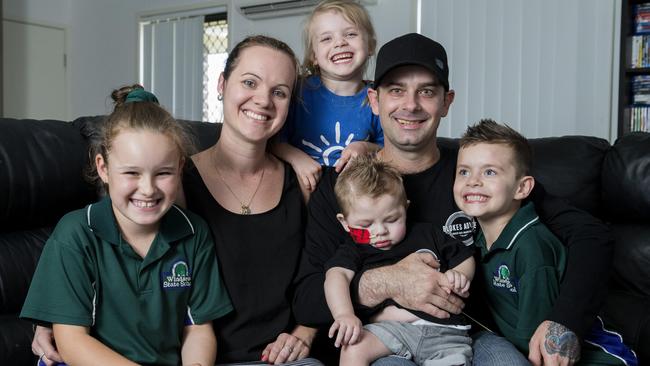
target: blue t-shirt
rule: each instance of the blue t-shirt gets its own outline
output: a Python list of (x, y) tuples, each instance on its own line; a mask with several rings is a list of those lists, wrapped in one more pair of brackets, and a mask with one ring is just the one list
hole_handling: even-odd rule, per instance
[(303, 151), (321, 164), (327, 166), (333, 166), (340, 157), (342, 150), (350, 143), (354, 141), (367, 141), (383, 146), (383, 133), (378, 116), (373, 114), (370, 105), (366, 102), (367, 96), (367, 85), (354, 96), (340, 96), (333, 93), (325, 87), (319, 76), (311, 76), (302, 82), (301, 97), (292, 105), (290, 113), (279, 139)]

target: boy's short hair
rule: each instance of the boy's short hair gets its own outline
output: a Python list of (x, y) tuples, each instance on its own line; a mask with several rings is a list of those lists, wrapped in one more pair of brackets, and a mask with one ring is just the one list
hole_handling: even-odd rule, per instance
[(530, 175), (532, 156), (532, 150), (528, 141), (525, 137), (512, 128), (505, 124), (499, 124), (491, 119), (482, 119), (477, 123), (468, 127), (466, 131), (460, 139), (460, 148), (480, 143), (497, 144), (501, 144), (509, 146), (513, 151), (513, 160), (518, 178), (519, 177)]
[(338, 178), (334, 188), (337, 201), (343, 214), (347, 215), (354, 203), (354, 200), (362, 196), (368, 196), (375, 198), (385, 194), (397, 197), (406, 207), (407, 203), (406, 193), (403, 184), (401, 175), (396, 169), (385, 162), (380, 160), (374, 155), (369, 154), (356, 157), (350, 161)]

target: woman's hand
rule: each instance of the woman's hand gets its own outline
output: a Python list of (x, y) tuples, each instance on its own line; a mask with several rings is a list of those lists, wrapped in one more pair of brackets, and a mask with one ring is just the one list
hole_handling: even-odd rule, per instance
[(36, 326), (32, 346), (32, 352), (36, 355), (48, 366), (52, 366), (59, 362), (63, 362), (62, 358), (55, 347), (54, 342), (53, 332), (51, 328)]
[(302, 326), (297, 326), (291, 334), (285, 333), (281, 333), (277, 338), (275, 342), (268, 344), (262, 353), (261, 361), (273, 364), (281, 364), (305, 358), (309, 355), (311, 344), (316, 334), (316, 329)]

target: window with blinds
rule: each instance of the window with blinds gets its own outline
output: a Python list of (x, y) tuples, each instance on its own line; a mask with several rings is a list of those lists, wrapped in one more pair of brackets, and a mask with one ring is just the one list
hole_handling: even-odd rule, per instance
[(214, 122), (220, 121), (222, 117), (221, 103), (217, 99), (217, 87), (218, 77), (223, 68), (227, 56), (228, 34), (226, 7), (215, 7), (141, 17), (139, 23), (139, 82), (146, 88), (155, 93), (163, 106), (178, 119), (199, 120)]

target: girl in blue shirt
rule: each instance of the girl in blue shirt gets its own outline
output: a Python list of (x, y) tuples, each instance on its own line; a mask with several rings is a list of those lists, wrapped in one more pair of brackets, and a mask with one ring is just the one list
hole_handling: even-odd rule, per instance
[(373, 114), (366, 100), (368, 84), (363, 77), (369, 58), (375, 51), (376, 37), (369, 15), (364, 7), (352, 1), (326, 0), (320, 3), (309, 16), (305, 24), (305, 54), (303, 64), (306, 74), (302, 79), (300, 97), (293, 105), (278, 142), (272, 147), (275, 154), (292, 165), (300, 181), (304, 194), (313, 191), (320, 177), (321, 166), (333, 166), (339, 172), (351, 158), (357, 155), (376, 151), (383, 143), (383, 133), (377, 116)]

